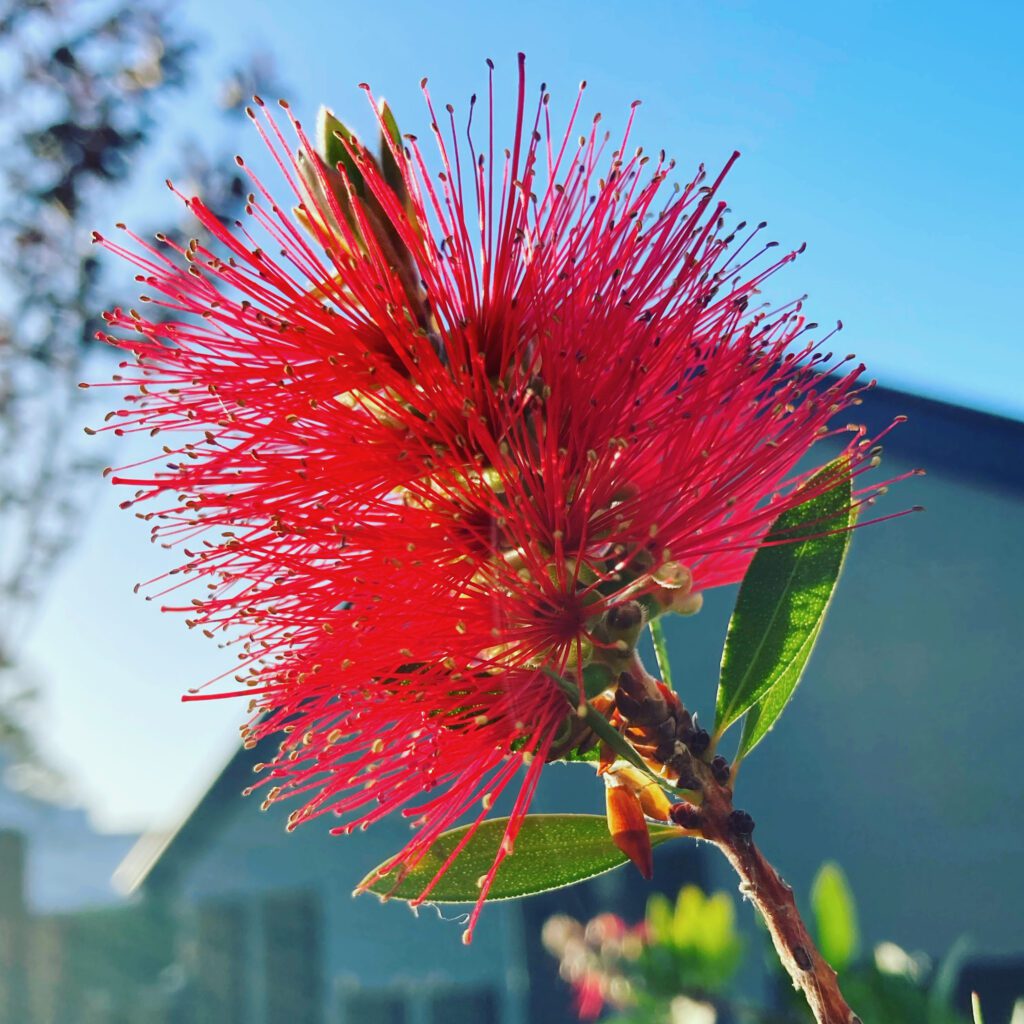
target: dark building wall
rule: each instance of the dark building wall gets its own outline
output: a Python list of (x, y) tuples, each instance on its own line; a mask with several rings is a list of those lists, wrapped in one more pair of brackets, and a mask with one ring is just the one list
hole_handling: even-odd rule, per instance
[[(687, 881), (704, 881), (704, 857), (692, 843), (658, 848), (656, 884), (646, 883), (629, 865), (581, 885), (521, 901), (498, 903), (485, 908), (471, 947), (461, 941), (466, 906), (424, 907), (414, 916), (402, 902), (382, 904), (372, 896), (352, 898), (354, 883), (407, 839), (403, 820), (385, 820), (367, 832), (332, 838), (323, 822), (313, 822), (289, 834), (284, 831), (287, 807), (260, 812), (257, 798), (243, 799), (232, 779), (250, 780), (246, 762), (261, 757), (258, 751), (238, 756), (217, 799), (205, 801), (148, 881), (151, 895), (160, 890), (179, 921), (179, 945), (186, 950), (185, 968), (196, 981), (210, 973), (221, 980), (215, 999), (225, 1001), (237, 970), (243, 970), (246, 981), (238, 1002), (246, 1024), (274, 1024), (285, 1019), (306, 1024), (346, 1024), (395, 1018), (417, 1024), (437, 1017), (441, 1005), (494, 1016), (472, 1019), (472, 1024), (553, 1024), (572, 1019), (570, 991), (557, 980), (557, 964), (540, 947), (540, 927), (551, 913), (568, 913), (583, 919), (608, 909), (638, 920), (648, 895), (657, 890), (673, 893)], [(588, 765), (552, 766), (537, 796), (534, 811), (603, 812), (603, 785)], [(227, 913), (238, 916), (216, 951), (204, 944), (202, 922)], [(191, 984), (183, 1000), (206, 999), (212, 994)], [(300, 968), (291, 951), (305, 949)], [(223, 970), (225, 959), (238, 966)], [(207, 927), (206, 942), (215, 934)]]
[[(1019, 739), (1024, 719), (1024, 658), (1021, 653), (1024, 554), (1024, 425), (885, 392), (865, 402), (864, 414), (876, 429), (902, 411), (912, 418), (888, 437), (882, 477), (924, 465), (928, 475), (901, 483), (862, 518), (924, 504), (926, 512), (857, 530), (828, 620), (800, 688), (775, 731), (754, 752), (740, 774), (736, 802), (754, 815), (761, 846), (799, 892), (805, 893), (822, 859), (841, 861), (858, 897), (867, 941), (890, 940), (940, 955), (961, 935), (969, 934), (981, 951), (1007, 954), (1024, 952), (1024, 891), (1017, 880), (1024, 853), (1024, 748)], [(735, 593), (709, 593), (703, 612), (692, 620), (673, 620), (668, 625), (673, 662), (686, 701), (711, 717), (722, 641)], [(725, 868), (716, 873), (720, 885), (733, 885)]]
[(28, 961), (26, 942), (28, 923), (25, 900), (25, 859), (26, 847), (24, 837), (16, 830), (0, 830), (0, 1024), (21, 1024), (28, 1016), (28, 991), (26, 983), (26, 973)]
[[(737, 803), (754, 814), (762, 847), (805, 898), (815, 870), (826, 857), (842, 862), (858, 896), (866, 945), (886, 938), (939, 955), (965, 932), (989, 953), (1020, 953), (1024, 894), (1014, 878), (1024, 854), (1021, 724), (1020, 584), (1024, 571), (1021, 513), (1024, 502), (1024, 426), (883, 391), (868, 399), (863, 411), (876, 429), (904, 411), (913, 418), (891, 436), (882, 472), (891, 477), (923, 464), (930, 475), (898, 485), (876, 510), (880, 514), (923, 503), (928, 512), (859, 530), (829, 620), (794, 703), (740, 774)], [(277, 810), (265, 815), (235, 795), (251, 780), (247, 759), (239, 757), (159, 863), (150, 883), (195, 908), (212, 899), (235, 898), (249, 906), (249, 964), (258, 963), (270, 922), (260, 910), (280, 889), (306, 890), (321, 907), (325, 1021), (344, 1021), (366, 1000), (397, 1021), (414, 1002), (418, 1021), (435, 993), (455, 984), (462, 992), (497, 991), (499, 1018), (507, 1024), (567, 1019), (565, 995), (537, 944), (540, 923), (552, 912), (585, 917), (605, 908), (639, 919), (646, 892), (626, 869), (548, 896), (486, 909), (473, 947), (464, 949), (454, 913), (424, 910), (414, 922), (405, 906), (350, 899), (352, 883), (405, 841), (401, 821), (383, 822), (364, 835), (333, 839), (315, 822), (286, 837)], [(667, 624), (675, 676), (686, 704), (712, 719), (720, 653), (735, 591), (711, 592), (700, 616)], [(601, 812), (602, 786), (585, 766), (548, 769), (533, 810)], [(680, 844), (658, 850), (656, 885), (671, 892), (693, 878), (734, 890), (735, 882), (718, 860), (689, 860), (695, 847)], [(265, 980), (255, 968), (247, 989), (249, 1024), (269, 1024)]]

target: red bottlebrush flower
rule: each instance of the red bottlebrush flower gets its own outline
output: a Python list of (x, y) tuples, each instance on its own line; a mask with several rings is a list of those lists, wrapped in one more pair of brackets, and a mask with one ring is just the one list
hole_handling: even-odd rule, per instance
[[(481, 886), (481, 902), (514, 840), (552, 746), (574, 720), (572, 705), (547, 672), (575, 678), (608, 640), (607, 612), (630, 600), (697, 591), (738, 581), (774, 516), (811, 496), (796, 463), (832, 431), (828, 422), (857, 401), (862, 366), (831, 360), (794, 303), (773, 308), (760, 301), (761, 285), (797, 254), (771, 259), (759, 228), (725, 227), (720, 175), (666, 190), (671, 161), (628, 149), (633, 115), (615, 144), (593, 122), (577, 141), (579, 96), (562, 134), (552, 133), (545, 87), (528, 113), (522, 64), (511, 149), (495, 156), (493, 116), (481, 149), (461, 141), (451, 107), (442, 125), (427, 98), (442, 173), (432, 174), (414, 136), (399, 137), (385, 111), (381, 162), (343, 129), (336, 168), (318, 158), (298, 121), (296, 153), (263, 108), (252, 113), (300, 206), (294, 219), (254, 177), (245, 223), (221, 224), (199, 198), (181, 198), (221, 246), (100, 242), (134, 262), (157, 316), (115, 308), (106, 341), (132, 354), (116, 384), (129, 393), (107, 428), (120, 435), (143, 430), (170, 438), (154, 461), (119, 470), (114, 481), (138, 489), (130, 501), (164, 542), (182, 548), (184, 564), (160, 591), (191, 623), (240, 644), (236, 693), (253, 699), (247, 743), (284, 732), (280, 753), (264, 770), (267, 801), (299, 797), (292, 825), (330, 811), (344, 833), (397, 811), (413, 819), (413, 837), (387, 867), (400, 878), (453, 823), (469, 814), (478, 822), (525, 767), (502, 849)], [(865, 469), (873, 456), (862, 429), (846, 428), (849, 472)], [(175, 598), (189, 581), (206, 584), (201, 597)]]

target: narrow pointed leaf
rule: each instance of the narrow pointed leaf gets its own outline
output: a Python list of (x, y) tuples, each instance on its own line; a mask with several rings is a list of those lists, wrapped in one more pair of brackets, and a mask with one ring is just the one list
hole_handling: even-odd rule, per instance
[(767, 735), (783, 712), (793, 694), (805, 668), (820, 632), (821, 622), (818, 627), (807, 637), (794, 658), (761, 700), (750, 709), (743, 721), (743, 726), (737, 758), (742, 759)]
[(810, 533), (809, 539), (762, 547), (755, 556), (741, 586), (725, 644), (716, 708), (716, 735), (720, 734), (761, 701), (763, 705), (746, 732), (740, 755), (747, 752), (770, 729), (794, 691), (814, 645), (848, 550), (855, 511), (852, 506), (852, 487), (845, 458), (827, 465), (815, 479), (837, 477), (837, 485), (778, 517), (765, 540), (780, 541)]
[(380, 140), (380, 164), (385, 181), (404, 203), (407, 198), (407, 192), (404, 177), (400, 167), (385, 136), (385, 131), (391, 142), (400, 152), (402, 147), (402, 141), (397, 122), (391, 109), (386, 102), (381, 101), (379, 109), (381, 120), (383, 127)]
[(363, 190), (363, 179), (345, 143), (353, 144), (357, 142), (355, 135), (325, 106), (321, 106), (318, 113), (316, 135), (318, 152), (330, 168), (341, 170), (351, 183), (355, 191), (361, 194)]
[[(675, 792), (675, 787), (665, 779), (655, 774), (622, 733), (611, 724), (591, 703), (587, 702), (582, 708), (584, 723), (619, 757), (640, 770), (658, 785)], [(575, 702), (578, 696), (578, 690), (574, 682), (564, 679), (548, 667), (540, 669), (559, 686), (571, 702)]]
[[(523, 820), (513, 853), (502, 862), (487, 898), (489, 902), (520, 897), (564, 887), (609, 871), (627, 862), (627, 858), (615, 845), (609, 833), (607, 819), (602, 815), (572, 814), (540, 814), (528, 816)], [(475, 903), (479, 896), (478, 880), (491, 868), (508, 824), (508, 817), (485, 821), (428, 896), (428, 903)], [(393, 899), (412, 900), (420, 895), (470, 827), (466, 826), (443, 833), (423, 859), (395, 888), (393, 877), (385, 876), (367, 887), (368, 891)], [(655, 846), (680, 834), (680, 830), (673, 827), (652, 825), (650, 829), (651, 844)]]
[(652, 618), (648, 623), (655, 654), (656, 661), (661, 680), (669, 689), (674, 689), (672, 681), (670, 663), (667, 643), (662, 622), (659, 618)]

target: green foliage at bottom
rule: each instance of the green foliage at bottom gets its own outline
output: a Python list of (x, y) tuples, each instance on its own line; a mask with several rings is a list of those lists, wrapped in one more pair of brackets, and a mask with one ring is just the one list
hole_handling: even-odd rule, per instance
[[(736, 929), (734, 900), (727, 892), (706, 895), (694, 886), (686, 886), (673, 903), (660, 894), (649, 901), (645, 922), (633, 926), (612, 914), (603, 914), (584, 924), (565, 917), (552, 918), (544, 928), (544, 944), (561, 962), (561, 975), (576, 988), (579, 1005), (591, 1016), (610, 1009), (612, 1024), (721, 1024), (742, 1021), (746, 1024), (813, 1024), (813, 1018), (801, 993), (792, 989), (763, 928), (765, 961), (776, 983), (770, 1004), (752, 1002), (737, 996), (736, 983), (745, 945)], [(812, 885), (812, 913), (807, 923), (822, 951), (837, 968), (843, 994), (865, 1024), (968, 1024), (967, 1018), (950, 1007), (951, 979), (956, 975), (959, 955), (955, 952), (935, 971), (924, 957), (912, 956), (892, 943), (880, 943), (867, 959), (857, 959), (859, 940), (855, 902), (840, 868), (826, 863)]]
[(743, 943), (736, 929), (734, 903), (725, 891), (706, 896), (698, 886), (686, 886), (679, 893), (674, 906), (661, 894), (654, 895), (648, 903), (646, 920), (649, 942), (644, 952), (642, 966), (651, 988), (676, 993), (681, 988), (716, 993), (724, 991), (741, 963)]

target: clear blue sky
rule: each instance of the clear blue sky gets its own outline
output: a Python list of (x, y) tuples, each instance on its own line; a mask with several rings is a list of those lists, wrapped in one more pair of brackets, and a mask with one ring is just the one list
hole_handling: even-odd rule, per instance
[[(182, 17), (209, 40), (202, 60), (211, 68), (254, 47), (271, 51), (295, 107), (309, 119), (324, 101), (358, 128), (370, 125), (358, 82), (367, 80), (396, 107), (403, 130), (426, 134), (418, 80), (429, 74), (435, 101), (460, 107), (485, 81), (484, 57), (494, 57), (502, 86), (512, 86), (516, 50), (525, 50), (532, 81), (549, 83), (555, 111), (566, 110), (582, 77), (590, 81), (589, 104), (615, 126), (635, 97), (643, 100), (636, 141), (674, 153), (684, 171), (703, 161), (715, 167), (735, 148), (744, 154), (725, 192), (737, 217), (768, 220), (782, 244), (809, 243), (807, 255), (774, 286), (781, 296), (808, 292), (815, 320), (844, 319), (843, 348), (859, 353), (883, 382), (1019, 417), (1024, 416), (1024, 353), (1013, 303), (1024, 269), (1018, 233), (1024, 223), (1024, 166), (1020, 108), (1024, 87), (1019, 46), (1024, 20), (1018, 5), (943, 3), (618, 3), (596, 2), (434, 3), (186, 1)], [(139, 826), (169, 820), (206, 783), (230, 749), (243, 709), (226, 701), (181, 707), (178, 693), (224, 667), (215, 649), (131, 593), (131, 584), (169, 566), (106, 487), (99, 488), (84, 540), (55, 580), (24, 653), (47, 687), (46, 748), (72, 775), (104, 826)], [(201, 74), (195, 96), (174, 113), (199, 133), (216, 124), (206, 113), (207, 75)], [(166, 168), (148, 168), (126, 203), (128, 214), (158, 201)], [(124, 272), (125, 299), (135, 296), (130, 272)]]

